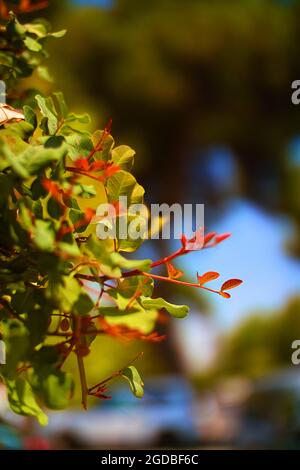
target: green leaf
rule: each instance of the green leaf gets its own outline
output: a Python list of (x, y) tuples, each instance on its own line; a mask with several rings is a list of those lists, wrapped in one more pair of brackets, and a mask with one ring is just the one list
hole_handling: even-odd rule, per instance
[(48, 68), (45, 66), (40, 65), (40, 66), (37, 67), (37, 73), (40, 78), (45, 81), (50, 83), (53, 82), (53, 78), (51, 74), (49, 72)]
[(42, 114), (47, 120), (47, 125), (50, 135), (55, 133), (57, 129), (58, 125), (58, 120), (53, 101), (50, 97), (46, 99), (40, 95), (36, 95), (35, 99), (36, 99), (39, 108)]
[(129, 260), (125, 258), (120, 254), (116, 252), (111, 254), (111, 259), (113, 263), (121, 268), (130, 271), (128, 270), (133, 270), (148, 271), (150, 268), (152, 262), (150, 259), (140, 260)]
[(57, 244), (57, 248), (63, 253), (70, 256), (76, 257), (80, 256), (80, 250), (76, 242), (71, 243), (63, 242), (58, 242)]
[(61, 147), (61, 146), (65, 141), (64, 137), (62, 136), (52, 136), (46, 140), (45, 145), (44, 143), (45, 148), (57, 148)]
[[(127, 309), (128, 314), (123, 313), (118, 315), (110, 315), (104, 316), (107, 322), (112, 325), (118, 325), (125, 326), (132, 330), (137, 330), (146, 335), (152, 332), (155, 326), (158, 314), (158, 311), (153, 309), (151, 310), (146, 310), (137, 302), (139, 301), (134, 301), (129, 309)], [(136, 309), (138, 312), (131, 312), (131, 309)]]
[(107, 185), (108, 201), (111, 202), (118, 201), (121, 196), (127, 196), (129, 200), (128, 199), (128, 204), (132, 203), (131, 202), (130, 197), (136, 184), (136, 180), (131, 174), (126, 171), (121, 170), (108, 179)]
[(35, 305), (32, 309), (27, 316), (28, 318), (26, 324), (30, 333), (30, 343), (35, 346), (40, 344), (44, 340), (47, 333), (48, 326), (48, 322), (50, 317), (50, 306), (45, 301), (45, 304), (41, 306)]
[(22, 26), (17, 19), (15, 14), (12, 12), (10, 12), (10, 20), (7, 24), (6, 28), (7, 32), (10, 36), (18, 36), (22, 37), (24, 36), (26, 32), (26, 29), (23, 24)]
[(103, 132), (102, 130), (99, 130), (94, 133), (93, 132), (92, 138), (93, 146), (96, 147), (99, 143), (101, 140), (101, 150), (97, 151), (94, 155), (94, 159), (97, 160), (102, 160), (107, 161), (111, 160), (112, 154), (112, 150), (114, 146), (114, 140), (112, 136), (111, 135), (107, 136), (104, 140), (104, 142), (102, 138)]
[(66, 118), (65, 122), (68, 123), (77, 123), (75, 122), (82, 124), (89, 124), (91, 121), (90, 117), (87, 113), (81, 114), (69, 113)]
[[(74, 306), (82, 293), (82, 289), (78, 282), (73, 277), (63, 276), (58, 279), (54, 277), (50, 279), (49, 284), (46, 291), (46, 295), (49, 300), (51, 300), (58, 309), (66, 313), (73, 311)], [(80, 309), (80, 305), (76, 307)]]
[(105, 317), (107, 316), (111, 317), (112, 315), (113, 317), (120, 316), (134, 314), (139, 312), (138, 308), (128, 308), (124, 310), (121, 310), (117, 307), (110, 307), (106, 306), (108, 307), (101, 307), (95, 310), (99, 312), (99, 314), (100, 314)]
[(70, 374), (54, 368), (44, 363), (30, 378), (30, 382), (34, 390), (48, 408), (56, 410), (63, 409), (67, 407), (74, 391), (74, 383)]
[(79, 233), (83, 233), (86, 229), (89, 224), (86, 220), (85, 217), (85, 213), (77, 210), (71, 209), (69, 213), (69, 216), (72, 223), (74, 227), (74, 232)]
[(1, 366), (1, 373), (4, 377), (8, 379), (12, 379), (15, 377), (17, 368), (19, 363), (25, 361), (27, 358), (27, 354), (29, 346), (29, 332), (25, 325), (20, 321), (16, 319), (9, 319), (3, 326), (3, 338), (6, 345), (7, 357), (5, 365)]
[(33, 200), (37, 200), (41, 198), (43, 198), (48, 194), (46, 190), (42, 184), (42, 178), (39, 176), (33, 181), (30, 188), (32, 193), (32, 196)]
[(55, 219), (59, 219), (62, 215), (63, 213), (63, 209), (59, 203), (54, 198), (50, 197), (47, 203), (47, 209), (48, 213), (51, 217)]
[(35, 244), (40, 250), (49, 252), (53, 252), (55, 247), (55, 233), (53, 229), (52, 222), (43, 220), (37, 219), (34, 226), (33, 230), (32, 239)]
[(27, 48), (31, 51), (34, 52), (38, 52), (42, 50), (42, 45), (35, 39), (29, 36), (28, 36), (24, 39), (24, 43)]
[(122, 377), (123, 377), (129, 382), (130, 388), (133, 394), (138, 398), (142, 398), (144, 394), (144, 384), (140, 375), (136, 368), (134, 366), (130, 366), (123, 370)]
[(40, 425), (45, 426), (49, 422), (47, 417), (36, 402), (32, 388), (29, 383), (29, 382), (20, 378), (15, 379), (17, 380), (5, 380), (7, 388), (8, 394), (8, 399), (10, 407), (15, 413), (22, 415), (28, 416), (32, 416), (36, 417)]
[(133, 239), (127, 238), (129, 239), (119, 239), (118, 242), (118, 250), (121, 251), (130, 253), (134, 252), (139, 249), (143, 242), (143, 239), (141, 238), (135, 240)]
[(37, 126), (37, 120), (36, 115), (34, 111), (30, 106), (26, 105), (23, 108), (25, 119), (35, 130)]
[(18, 157), (16, 157), (7, 145), (3, 144), (3, 142), (2, 141), (1, 149), (4, 156), (16, 175), (20, 177), (25, 179), (29, 177), (29, 173), (27, 169), (23, 166), (22, 162), (20, 162)]
[(28, 208), (26, 205), (24, 200), (21, 200), (19, 204), (19, 217), (20, 223), (22, 227), (23, 228), (28, 231), (31, 231), (33, 227), (32, 213)]
[(122, 146), (115, 147), (112, 151), (112, 158), (113, 162), (117, 164), (120, 168), (120, 169), (130, 171), (133, 165), (134, 161), (135, 151), (131, 148), (125, 145), (120, 145)]
[(165, 309), (173, 316), (177, 318), (183, 318), (187, 316), (189, 312), (189, 307), (184, 305), (175, 305), (168, 302), (161, 298), (152, 299), (148, 298), (142, 298), (141, 301), (142, 306), (147, 309), (160, 309), (164, 308)]
[(95, 197), (97, 193), (95, 188), (96, 187), (92, 185), (78, 184), (80, 183), (73, 185), (73, 190), (74, 194), (79, 196), (85, 199), (89, 199)]
[(68, 108), (64, 99), (63, 93), (59, 92), (56, 92), (52, 94), (54, 95), (54, 96), (58, 105), (58, 107), (59, 113), (62, 118), (66, 118), (68, 115)]
[(72, 160), (76, 160), (80, 155), (80, 158), (84, 158), (88, 156), (93, 148), (93, 144), (91, 138), (87, 135), (83, 134), (83, 136), (73, 132), (72, 134), (65, 137), (67, 144), (68, 150), (68, 154)]
[(65, 29), (55, 32), (53, 32), (47, 35), (55, 38), (62, 38), (67, 32), (67, 30)]
[(47, 34), (47, 30), (44, 24), (42, 23), (36, 22), (31, 23), (25, 24), (23, 25), (27, 32), (35, 35), (40, 38), (42, 38), (46, 36)]
[(108, 250), (106, 240), (97, 240), (95, 236), (90, 236), (83, 249), (87, 254), (91, 255), (99, 262), (101, 271), (105, 275), (114, 278), (121, 277), (121, 271), (119, 267), (115, 264), (111, 258), (111, 254)]
[(26, 178), (30, 175), (36, 174), (40, 171), (54, 162), (57, 162), (62, 159), (66, 152), (66, 149), (63, 145), (59, 148), (46, 148), (39, 146), (34, 147), (30, 145), (25, 151), (20, 154), (16, 159), (15, 155), (13, 163), (10, 158), (10, 161), (14, 169), (21, 177)]
[(154, 283), (151, 278), (140, 275), (141, 276), (134, 276), (123, 279), (118, 280), (116, 288), (109, 289), (109, 295), (114, 298), (118, 306), (121, 310), (125, 310), (128, 304), (138, 290), (143, 296), (148, 297), (152, 295)]
[(94, 308), (94, 304), (88, 294), (84, 293), (80, 293), (79, 297), (73, 305), (72, 312), (76, 315), (82, 315), (80, 316), (86, 315)]

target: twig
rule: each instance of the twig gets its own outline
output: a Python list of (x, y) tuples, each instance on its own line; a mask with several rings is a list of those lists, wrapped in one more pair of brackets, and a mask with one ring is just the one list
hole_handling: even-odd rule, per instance
[(99, 387), (103, 386), (104, 385), (111, 380), (123, 374), (124, 370), (141, 357), (144, 353), (142, 352), (140, 352), (126, 365), (121, 369), (114, 373), (112, 375), (100, 382), (88, 389), (88, 392), (89, 394)]

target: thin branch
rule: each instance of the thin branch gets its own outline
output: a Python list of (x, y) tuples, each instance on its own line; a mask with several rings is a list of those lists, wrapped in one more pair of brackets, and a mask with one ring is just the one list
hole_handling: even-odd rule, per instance
[(78, 345), (80, 345), (81, 341), (81, 317), (74, 317), (75, 327), (74, 338), (75, 350), (77, 358), (77, 362), (80, 380), (82, 396), (82, 405), (85, 410), (87, 409), (87, 400), (88, 390), (85, 370), (84, 366), (84, 362), (79, 350)]
[(147, 277), (148, 277), (162, 281), (170, 282), (176, 284), (191, 287), (200, 288), (207, 291), (214, 293), (220, 294), (220, 292), (216, 290), (212, 289), (209, 288), (196, 283), (192, 283), (175, 279), (170, 279), (172, 278), (157, 275), (144, 272), (140, 273)]
[(80, 355), (78, 351), (76, 351), (77, 361), (78, 368), (81, 386), (82, 396), (82, 405), (85, 410), (87, 410), (87, 398), (88, 392), (87, 383), (84, 365), (83, 359)]
[(123, 374), (124, 370), (127, 368), (137, 360), (145, 353), (141, 352), (140, 352), (126, 365), (121, 369), (114, 373), (112, 375), (100, 382), (88, 389), (88, 392), (89, 394), (99, 387), (103, 386), (104, 385), (108, 382), (117, 377), (118, 377)]

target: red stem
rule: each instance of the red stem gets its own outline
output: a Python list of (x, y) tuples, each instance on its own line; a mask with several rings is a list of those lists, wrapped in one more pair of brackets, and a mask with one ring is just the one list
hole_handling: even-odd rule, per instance
[(83, 170), (77, 169), (79, 168), (71, 167), (66, 167), (66, 169), (67, 171), (82, 175), (83, 176), (85, 176), (95, 180), (98, 181), (98, 182), (103, 180), (102, 176), (98, 176), (98, 177), (91, 174)]
[(151, 264), (151, 268), (153, 268), (171, 261), (172, 260), (177, 257), (185, 254), (189, 252), (185, 250), (183, 246), (182, 248), (179, 249), (172, 254), (162, 259), (156, 261)]
[(194, 283), (190, 283), (185, 281), (181, 281), (176, 279), (172, 279), (168, 277), (161, 276), (153, 274), (151, 274), (144, 272), (139, 273), (141, 274), (148, 277), (159, 280), (169, 282), (176, 284), (187, 286), (191, 287), (200, 288), (207, 291), (219, 294), (219, 291), (214, 290), (207, 287), (201, 286), (200, 284)]

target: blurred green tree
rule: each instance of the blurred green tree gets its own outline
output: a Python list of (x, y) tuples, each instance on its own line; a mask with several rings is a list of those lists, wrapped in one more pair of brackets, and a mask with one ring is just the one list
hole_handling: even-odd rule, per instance
[[(252, 378), (256, 378), (264, 375), (276, 369), (291, 366), (291, 356), (293, 352), (292, 345), (293, 341), (300, 338), (300, 298), (295, 298), (279, 313), (273, 315), (265, 313), (264, 315), (258, 314), (248, 318), (234, 329), (230, 334), (223, 338), (214, 368), (206, 375), (210, 382), (225, 376), (240, 375)], [(199, 382), (203, 383), (203, 378)]]
[[(300, 30), (297, 23), (298, 1), (289, 7), (274, 1), (246, 0), (242, 2), (235, 0), (185, 0), (150, 0), (143, 2), (136, 0), (116, 0), (112, 9), (88, 8), (68, 8), (69, 33), (55, 60), (57, 77), (66, 94), (76, 98), (78, 106), (88, 103), (98, 116), (112, 116), (115, 130), (132, 143), (145, 158), (144, 174), (149, 177), (154, 195), (167, 202), (182, 200), (186, 193), (181, 173), (194, 162), (190, 154), (195, 150), (218, 144), (229, 146), (238, 157), (243, 185), (246, 194), (276, 208), (283, 208), (283, 202), (279, 189), (282, 182), (282, 158), (286, 143), (299, 129), (297, 107), (292, 106), (290, 98), (292, 81), (300, 75), (300, 64), (297, 47)], [(150, 158), (160, 163), (160, 178), (155, 177)], [(215, 202), (215, 194), (206, 194), (206, 201)], [(170, 186), (161, 183), (171, 178), (174, 183)]]

